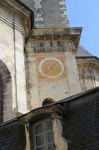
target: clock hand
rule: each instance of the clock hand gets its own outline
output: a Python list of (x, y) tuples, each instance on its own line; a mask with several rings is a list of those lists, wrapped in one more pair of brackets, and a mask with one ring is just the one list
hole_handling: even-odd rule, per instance
[(48, 66), (48, 69), (43, 73), (46, 73), (51, 69), (56, 66), (57, 63), (53, 64), (52, 64)]

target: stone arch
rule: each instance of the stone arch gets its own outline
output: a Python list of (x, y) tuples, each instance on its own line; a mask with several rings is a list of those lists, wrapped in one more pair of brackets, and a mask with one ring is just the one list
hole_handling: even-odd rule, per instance
[(11, 75), (6, 65), (0, 60), (0, 123), (1, 123), (8, 120), (12, 118), (12, 84)]
[(51, 98), (47, 98), (43, 100), (42, 105), (42, 106), (46, 106), (51, 104), (55, 102), (56, 101)]

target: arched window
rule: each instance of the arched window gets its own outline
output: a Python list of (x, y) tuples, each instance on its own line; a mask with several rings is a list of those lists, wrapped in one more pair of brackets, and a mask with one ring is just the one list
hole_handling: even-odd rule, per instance
[(11, 75), (6, 65), (0, 60), (0, 123), (7, 121), (10, 119), (12, 119), (13, 112), (12, 107), (12, 84)]
[(54, 100), (50, 98), (47, 98), (43, 100), (42, 105), (42, 106), (46, 106), (51, 104), (54, 103)]
[(54, 138), (53, 129), (53, 124), (51, 119), (45, 119), (47, 120), (43, 120), (36, 123), (32, 126), (32, 137), (33, 141), (32, 148), (34, 150), (55, 150)]

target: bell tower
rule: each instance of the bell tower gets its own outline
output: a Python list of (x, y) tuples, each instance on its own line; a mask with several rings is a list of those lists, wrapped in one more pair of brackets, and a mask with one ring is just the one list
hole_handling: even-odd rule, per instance
[(80, 92), (80, 86), (78, 72), (75, 54), (76, 56), (77, 49), (79, 42), (81, 32), (82, 28), (70, 28), (68, 22), (66, 8), (66, 4), (65, 0), (33, 0), (29, 2), (29, 1), (25, 0), (21, 0), (21, 1), (34, 10), (34, 28), (31, 36), (28, 40), (25, 47), (26, 56), (25, 61), (26, 59), (26, 71), (27, 93), (27, 98), (28, 108), (31, 109), (36, 108), (42, 106), (43, 100), (47, 99), (52, 99), (56, 101), (63, 99), (73, 94)]
[[(10, 93), (8, 97), (3, 94), (3, 101), (7, 106), (7, 113), (6, 108), (1, 102), (0, 107), (4, 112), (3, 116), (3, 120), (1, 117), (0, 119), (5, 121), (12, 117), (17, 112), (25, 113), (30, 110), (39, 107), (41, 107), (45, 99), (53, 99), (54, 101), (58, 101), (63, 99), (73, 94), (80, 92), (80, 87), (78, 73), (75, 56), (79, 41), (81, 32), (81, 28), (72, 28), (68, 27), (68, 23), (66, 15), (66, 9), (64, 0), (38, 0), (28, 1), (24, 0), (23, 2), (29, 6), (24, 8), (24, 3), (18, 4), (13, 1), (14, 9), (18, 5), (18, 11), (20, 7), (19, 13), (16, 9), (14, 17), (10, 10), (15, 10), (9, 7), (6, 14), (6, 5), (5, 8), (4, 14), (5, 18), (11, 19), (11, 23), (12, 27), (8, 26), (8, 19), (7, 23), (1, 22), (1, 30), (3, 42), (1, 42), (0, 56), (2, 61), (7, 66), (8, 70), (6, 68), (9, 78), (5, 79), (9, 81), (5, 87), (6, 92)], [(34, 21), (35, 19), (34, 25), (36, 27), (31, 30), (31, 16), (30, 9), (28, 10), (26, 8), (31, 7), (34, 11)], [(0, 79), (1, 84), (0, 91), (2, 94), (2, 81), (5, 82), (2, 77), (4, 73), (2, 71)], [(11, 91), (8, 90), (9, 84), (11, 87)], [(5, 68), (3, 64), (2, 62), (1, 68)], [(8, 98), (9, 97), (9, 106), (8, 103)], [(8, 35), (5, 31), (7, 31)], [(21, 10), (23, 13), (22, 15)], [(4, 57), (1, 56), (4, 55)], [(9, 117), (8, 115), (9, 111)]]
[(33, 109), (34, 108), (42, 106), (43, 100), (47, 99), (48, 98), (58, 101), (77, 93), (80, 92), (80, 86), (78, 73), (76, 61), (75, 56), (79, 41), (82, 28), (50, 28), (46, 29), (40, 28), (42, 29), (34, 29), (32, 35), (31, 39), (29, 39), (26, 49), (26, 57), (27, 67), (26, 71), (27, 81), (28, 104), (29, 107)]

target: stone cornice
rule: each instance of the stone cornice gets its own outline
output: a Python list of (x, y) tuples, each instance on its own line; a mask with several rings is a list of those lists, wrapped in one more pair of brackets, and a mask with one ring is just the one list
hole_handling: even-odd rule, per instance
[[(25, 34), (25, 40), (28, 37), (31, 30), (31, 25), (32, 27), (31, 20), (31, 11), (20, 4), (15, 0), (2, 0), (4, 1), (0, 1), (1, 12), (0, 15), (0, 20), (1, 20), (11, 27), (12, 27), (18, 30), (22, 33), (24, 32)], [(2, 10), (6, 11), (2, 13)], [(18, 17), (18, 21), (17, 19)]]
[(7, 24), (9, 26), (16, 29), (22, 33), (24, 33), (24, 31), (23, 27), (16, 23), (7, 18), (8, 17), (2, 16), (0, 14), (0, 20)]
[[(69, 50), (71, 46), (71, 48), (72, 48), (76, 47), (74, 48), (77, 49), (79, 42), (82, 30), (82, 28), (80, 27), (76, 28), (77, 27), (73, 28), (54, 28), (38, 29), (34, 29), (32, 33), (33, 40), (39, 40), (37, 41), (42, 40), (52, 40), (53, 37), (53, 40), (59, 40), (59, 39), (67, 41), (65, 40), (68, 40), (69, 42)], [(72, 45), (70, 45), (70, 41), (72, 42)]]
[(76, 57), (78, 65), (79, 64), (89, 64), (94, 65), (99, 67), (99, 58), (97, 57), (93, 57), (95, 56), (91, 57)]
[(99, 61), (99, 58), (96, 56), (76, 56), (77, 59), (88, 60), (88, 59), (92, 60)]
[(58, 104), (59, 105), (50, 105), (46, 107), (44, 107), (38, 108), (32, 111), (25, 115), (24, 115), (18, 119), (23, 123), (23, 124), (28, 123), (34, 122), (39, 120), (40, 119), (44, 118), (45, 117), (52, 117), (52, 114), (56, 114), (60, 115), (63, 114), (64, 110), (62, 106)]
[(5, 7), (10, 10), (17, 14), (22, 15), (20, 16), (24, 16), (27, 17), (25, 16), (29, 17), (31, 13), (30, 12), (29, 10), (25, 9), (22, 5), (18, 4), (15, 0), (2, 0), (4, 1), (0, 1), (0, 6)]

